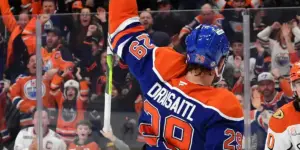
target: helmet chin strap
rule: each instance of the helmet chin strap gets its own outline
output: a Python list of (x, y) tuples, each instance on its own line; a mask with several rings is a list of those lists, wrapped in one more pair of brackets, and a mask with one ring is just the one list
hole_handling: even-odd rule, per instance
[(215, 76), (213, 81), (213, 85), (217, 84), (223, 80), (224, 79), (222, 75), (225, 69), (225, 62), (222, 67), (221, 72), (219, 72), (219, 67), (216, 67), (215, 70)]

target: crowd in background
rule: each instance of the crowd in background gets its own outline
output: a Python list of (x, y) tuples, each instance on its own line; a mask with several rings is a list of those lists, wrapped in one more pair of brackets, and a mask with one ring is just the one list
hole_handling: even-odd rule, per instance
[[(43, 66), (42, 99), (49, 123), (46, 122), (50, 129), (56, 132), (67, 145), (78, 144), (80, 136), (76, 130), (85, 125), (92, 131), (87, 135), (103, 149), (117, 149), (120, 143), (125, 144), (118, 140), (115, 144), (116, 138), (113, 134), (108, 136), (109, 141), (99, 141), (99, 137), (107, 137), (107, 133), (99, 134), (103, 124), (104, 98), (107, 66), (106, 61), (106, 54), (108, 26), (108, 0), (0, 0), (0, 94), (0, 143), (9, 149), (15, 146), (14, 140), (22, 129), (34, 126), (34, 113), (36, 109), (36, 62), (37, 58), (35, 54), (37, 45), (36, 40), (36, 21), (40, 21), (42, 29), (42, 46), (41, 50)], [(138, 0), (140, 20), (146, 31), (157, 46), (170, 46), (180, 53), (185, 54), (185, 36), (200, 24), (208, 24), (215, 25), (223, 29), (230, 41), (231, 53), (226, 63), (222, 81), (212, 85), (218, 88), (226, 88), (234, 93), (242, 105), (244, 92), (243, 88), (245, 68), (249, 68), (252, 94), (251, 99), (251, 113), (252, 143), (253, 149), (263, 149), (270, 116), (280, 107), (292, 100), (293, 96), (288, 77), (291, 64), (299, 60), (300, 38), (300, 8), (279, 9), (269, 7), (286, 7), (299, 6), (300, 2), (296, 0), (269, 0), (265, 1), (253, 0), (220, 0), (216, 1), (194, 0)], [(135, 115), (124, 117), (117, 121), (121, 128), (122, 140), (127, 136), (137, 142), (143, 143), (143, 138), (135, 134), (137, 125), (138, 116), (142, 108), (143, 97), (137, 82), (129, 72), (128, 68), (117, 56), (114, 60), (113, 77), (112, 112), (127, 112)], [(243, 22), (243, 15), (247, 12), (250, 17), (250, 38), (251, 44), (249, 66), (244, 67)]]

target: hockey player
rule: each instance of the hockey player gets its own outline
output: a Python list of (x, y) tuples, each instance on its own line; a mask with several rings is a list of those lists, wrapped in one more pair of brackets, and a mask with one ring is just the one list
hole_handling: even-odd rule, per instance
[[(30, 55), (29, 61), (27, 65), (28, 71), (28, 75), (21, 75), (16, 79), (16, 83), (15, 83), (10, 87), (9, 92), (9, 96), (12, 101), (12, 102), (20, 112), (21, 114), (20, 125), (23, 127), (30, 125), (32, 125), (32, 113), (35, 111), (36, 107), (36, 75), (35, 76), (36, 70), (36, 55), (32, 55), (31, 57)], [(52, 109), (56, 108), (55, 107), (55, 103), (53, 98), (49, 93), (50, 89), (50, 85), (51, 79), (50, 79), (45, 76), (43, 76), (42, 91), (43, 104), (45, 108)]]
[(294, 101), (291, 102), (285, 105), (279, 109), (273, 115), (270, 120), (268, 133), (265, 146), (265, 150), (278, 150), (295, 149), (299, 149), (300, 133), (299, 129), (300, 119), (300, 62), (296, 62), (298, 63), (293, 64), (291, 69), (290, 72), (290, 77), (293, 93), (294, 91)]
[(90, 135), (91, 135), (92, 131), (92, 125), (89, 121), (83, 120), (79, 122), (78, 122), (76, 126), (76, 131), (77, 137), (74, 141), (74, 142), (69, 145), (68, 149), (71, 150), (83, 149), (83, 150), (87, 149), (94, 150), (101, 150), (101, 149), (98, 145), (93, 139)]
[(227, 90), (220, 88), (216, 89), (211, 86), (214, 79), (221, 77), (229, 48), (229, 43), (225, 35), (223, 30), (214, 26), (202, 25), (195, 28), (187, 38), (186, 42), (187, 48), (187, 57), (175, 52), (172, 48), (166, 47), (156, 47), (145, 32), (139, 21), (136, 0), (110, 0), (109, 9), (109, 36), (111, 49), (128, 65), (131, 72), (138, 80), (146, 100), (144, 102), (144, 109), (141, 114), (140, 118), (139, 131), (144, 137), (147, 144), (146, 149), (152, 150), (157, 149), (203, 150), (236, 149), (240, 150), (242, 148), (243, 128), (244, 125), (242, 108), (234, 95)]
[[(36, 131), (38, 128), (37, 118), (38, 112), (35, 112), (34, 115), (33, 121), (34, 127), (29, 127), (24, 129), (20, 131), (16, 139), (14, 147), (14, 150), (38, 150), (37, 145), (37, 138)], [(60, 139), (60, 136), (55, 133), (55, 132), (48, 128), (49, 122), (48, 114), (44, 109), (42, 112), (42, 121), (43, 135), (43, 149), (46, 150), (66, 150), (66, 145), (62, 139)]]
[(83, 79), (80, 74), (80, 68), (76, 73), (77, 80), (81, 82), (79, 83), (74, 80), (68, 80), (68, 81), (64, 83), (64, 89), (63, 94), (60, 90), (60, 85), (62, 84), (63, 78), (70, 74), (70, 70), (69, 69), (65, 69), (64, 73), (59, 73), (55, 75), (51, 83), (51, 94), (54, 96), (58, 106), (58, 115), (56, 132), (61, 135), (63, 139), (66, 143), (70, 143), (73, 142), (76, 136), (76, 125), (79, 121), (84, 119), (85, 105), (86, 100), (87, 102), (89, 89), (88, 86), (88, 82), (84, 80)]

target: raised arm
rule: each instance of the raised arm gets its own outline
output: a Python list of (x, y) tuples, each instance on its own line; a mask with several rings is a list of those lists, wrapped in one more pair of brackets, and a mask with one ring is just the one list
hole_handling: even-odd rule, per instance
[[(144, 30), (144, 28), (141, 24), (138, 17), (138, 11), (137, 7), (136, 0), (110, 0), (109, 11), (109, 44), (113, 51), (115, 53), (127, 64), (131, 72), (140, 82), (143, 80), (149, 83), (152, 81), (157, 80), (156, 76), (161, 79), (168, 80), (173, 76), (177, 75), (181, 73), (185, 70), (185, 58), (181, 55), (176, 52), (171, 48), (163, 47), (160, 48), (155, 46), (149, 37), (149, 36)], [(174, 74), (170, 74), (170, 72), (174, 72)], [(179, 63), (179, 61), (183, 63)]]
[(16, 20), (10, 9), (10, 7), (8, 1), (9, 0), (0, 0), (0, 3), (1, 15), (4, 23), (9, 32), (12, 32), (18, 25)]

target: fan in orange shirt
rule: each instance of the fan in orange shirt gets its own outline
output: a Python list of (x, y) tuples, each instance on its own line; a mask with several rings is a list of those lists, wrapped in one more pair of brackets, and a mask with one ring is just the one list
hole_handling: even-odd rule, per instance
[(89, 121), (83, 120), (79, 122), (78, 122), (76, 126), (76, 131), (77, 137), (74, 141), (74, 142), (70, 144), (68, 150), (79, 150), (77, 149), (83, 150), (87, 149), (94, 150), (101, 150), (101, 149), (95, 141), (90, 136), (92, 132), (92, 125)]

